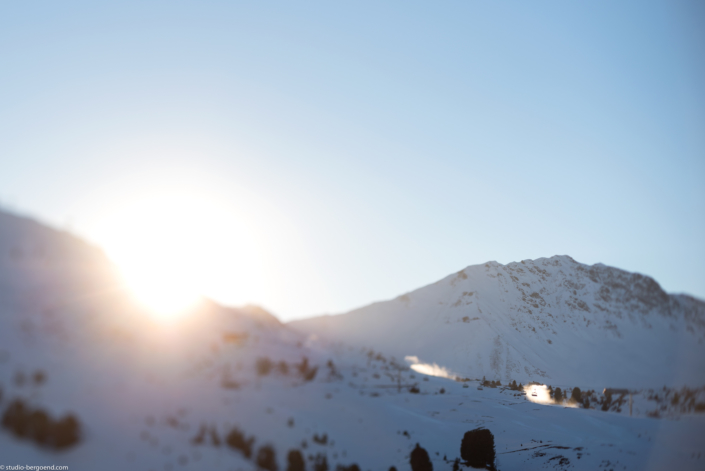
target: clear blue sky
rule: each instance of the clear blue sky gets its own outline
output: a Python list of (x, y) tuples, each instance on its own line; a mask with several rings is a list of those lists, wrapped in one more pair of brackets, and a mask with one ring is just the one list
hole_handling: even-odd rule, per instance
[(285, 319), (327, 312), (339, 312), (414, 289), (471, 264), (567, 254), (584, 263), (603, 263), (653, 276), (667, 290), (705, 297), (705, 2), (699, 1), (463, 1), (312, 1), (280, 2), (148, 1), (130, 2), (21, 1), (0, 3), (0, 203), (9, 208), (74, 231), (113, 252), (121, 250), (106, 221), (142, 199), (179, 192), (183, 200), (208, 195), (182, 212), (186, 224), (204, 201), (219, 201), (218, 219), (238, 221), (247, 237), (233, 239), (239, 253), (209, 240), (219, 229), (214, 222), (196, 243), (213, 249), (206, 255), (231, 271), (203, 289), (225, 303), (260, 303)]

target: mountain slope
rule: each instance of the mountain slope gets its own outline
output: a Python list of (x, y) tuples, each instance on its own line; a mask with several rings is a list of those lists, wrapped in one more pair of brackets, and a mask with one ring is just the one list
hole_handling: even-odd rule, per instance
[[(300, 469), (287, 463), (290, 452), (304, 458), (307, 470), (409, 470), (410, 457), (417, 443), (426, 450), (435, 470), (453, 470), (465, 432), (484, 426), (494, 434), (497, 469), (597, 469), (602, 467), (627, 470), (702, 469), (701, 451), (705, 449), (705, 417), (692, 411), (705, 410), (705, 390), (658, 392), (659, 400), (643, 397), (635, 401), (634, 418), (618, 412), (623, 402), (617, 395), (609, 401), (597, 391), (584, 391), (583, 408), (564, 408), (576, 403), (560, 402), (560, 408), (533, 402), (531, 388), (479, 387), (479, 383), (425, 376), (378, 352), (315, 340), (282, 323), (259, 307), (229, 308), (204, 300), (180, 318), (162, 322), (131, 300), (109, 262), (98, 250), (69, 235), (17, 217), (0, 214), (0, 450), (7, 466), (67, 465), (69, 469), (205, 470)], [(679, 420), (647, 419), (667, 405)], [(396, 302), (411, 309), (420, 299), (414, 293)], [(454, 290), (463, 278), (460, 274), (446, 283)], [(38, 245), (52, 256), (31, 256)], [(672, 405), (679, 392), (683, 398)]]
[(317, 317), (289, 323), (295, 329), (331, 340), (369, 347), (398, 357), (415, 356), (428, 363), (436, 363), (458, 375), (474, 378), (532, 380), (589, 387), (656, 387), (664, 385), (701, 384), (705, 381), (705, 303), (685, 295), (667, 295), (652, 278), (599, 264), (590, 266), (578, 263), (567, 255), (503, 265), (495, 262), (472, 266), (432, 284), (389, 301), (377, 303), (341, 315)]

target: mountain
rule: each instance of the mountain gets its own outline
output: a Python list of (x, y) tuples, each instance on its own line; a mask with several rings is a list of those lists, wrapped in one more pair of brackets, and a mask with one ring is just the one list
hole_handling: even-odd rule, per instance
[(333, 341), (371, 348), (401, 358), (413, 356), (426, 363), (434, 363), (458, 376), (502, 380), (537, 381), (597, 388), (612, 387), (653, 387), (705, 384), (705, 302), (686, 295), (668, 295), (652, 278), (599, 264), (589, 266), (577, 262), (567, 255), (505, 264), (494, 262), (470, 266), (437, 282), (385, 302), (376, 303), (341, 315), (317, 317), (289, 323), (297, 330)]
[[(480, 457), (504, 471), (542, 469), (702, 469), (705, 436), (705, 388), (646, 390), (634, 397), (632, 418), (624, 394), (582, 390), (579, 400), (562, 400), (539, 384), (516, 387), (426, 375), (409, 368), (401, 357), (328, 340), (298, 331), (257, 306), (227, 307), (205, 299), (180, 316), (165, 322), (134, 301), (113, 266), (98, 249), (73, 236), (25, 218), (0, 212), (0, 448), (5, 469), (22, 469), (18, 466), (66, 466), (70, 469), (195, 471), (199, 470), (338, 471), (410, 469), (412, 459), (428, 460), (436, 471), (455, 469), (473, 453), (472, 436), (479, 436), (495, 450)], [(395, 302), (411, 312), (420, 298), (415, 293)], [(471, 278), (468, 271), (439, 284), (453, 287)], [(462, 319), (451, 326), (467, 328), (478, 320)], [(424, 353), (416, 345), (408, 351), (431, 357), (431, 346)], [(435, 336), (437, 352), (445, 347), (443, 336)], [(476, 293), (459, 298), (477, 302)], [(539, 293), (547, 304), (554, 301), (545, 293)], [(614, 328), (605, 331), (619, 339)], [(486, 314), (488, 304), (478, 306)]]

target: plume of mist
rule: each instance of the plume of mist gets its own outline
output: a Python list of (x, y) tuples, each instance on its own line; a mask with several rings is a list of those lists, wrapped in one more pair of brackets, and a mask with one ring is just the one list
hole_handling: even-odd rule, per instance
[(435, 363), (430, 364), (421, 362), (418, 357), (409, 355), (404, 358), (409, 363), (411, 369), (421, 374), (451, 379), (455, 379), (457, 375), (446, 368), (442, 367)]

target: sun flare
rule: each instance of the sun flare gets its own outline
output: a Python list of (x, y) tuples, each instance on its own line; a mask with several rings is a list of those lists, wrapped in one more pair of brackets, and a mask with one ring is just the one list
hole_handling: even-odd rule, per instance
[(165, 270), (155, 270), (151, 275), (146, 271), (131, 274), (125, 272), (131, 294), (135, 297), (138, 302), (159, 317), (172, 318), (185, 312), (196, 304), (201, 297), (200, 293), (191, 286), (188, 281), (183, 279), (176, 273), (169, 273)]
[(219, 293), (245, 293), (250, 296), (258, 296), (259, 265), (258, 246), (244, 222), (245, 218), (231, 208), (223, 207), (217, 199), (201, 197), (186, 193), (170, 192), (137, 199), (114, 209), (107, 220), (102, 238), (109, 256), (118, 266), (133, 297), (158, 318), (173, 319), (187, 312), (204, 296), (217, 297)]

